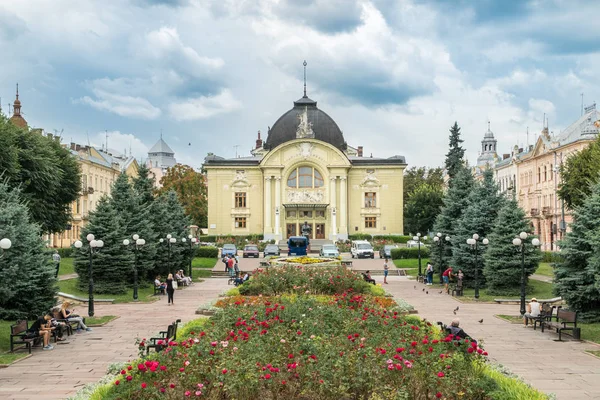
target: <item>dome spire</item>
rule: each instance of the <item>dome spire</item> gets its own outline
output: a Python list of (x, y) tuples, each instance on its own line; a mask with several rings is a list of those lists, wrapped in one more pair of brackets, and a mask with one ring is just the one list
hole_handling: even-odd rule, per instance
[[(13, 114), (10, 120), (15, 125), (21, 127), (25, 127), (28, 125), (27, 124), (26, 120), (22, 117), (21, 112), (21, 103), (19, 99), (18, 84), (17, 82), (16, 89), (16, 98), (14, 102), (13, 103)], [(10, 112), (10, 106), (9, 108), (9, 114)]]
[(304, 95), (303, 97), (307, 98), (306, 85), (306, 69), (307, 63), (305, 59), (303, 63), (304, 71)]

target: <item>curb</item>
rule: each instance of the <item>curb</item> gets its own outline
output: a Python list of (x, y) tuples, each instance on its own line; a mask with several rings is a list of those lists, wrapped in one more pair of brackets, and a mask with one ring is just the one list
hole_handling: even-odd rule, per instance
[(86, 324), (87, 326), (92, 327), (102, 327), (108, 324), (109, 323), (113, 322), (121, 317), (119, 316), (113, 316), (116, 317), (112, 319), (101, 324)]
[(33, 354), (27, 354), (26, 356), (18, 359), (9, 364), (0, 364), (0, 369), (7, 368), (14, 364), (15, 364), (22, 361), (23, 360), (27, 359), (33, 356)]

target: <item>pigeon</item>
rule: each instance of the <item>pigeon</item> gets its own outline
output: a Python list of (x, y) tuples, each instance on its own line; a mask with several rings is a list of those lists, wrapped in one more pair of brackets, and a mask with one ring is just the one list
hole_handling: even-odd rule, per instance
[(443, 291), (441, 290), (440, 289), (439, 294), (442, 294)]
[(417, 289), (415, 284), (414, 289), (416, 290)]
[(459, 309), (459, 307), (458, 305), (454, 311), (455, 315), (456, 313)]
[(425, 289), (425, 288), (423, 288), (422, 290), (424, 293)]
[(428, 291), (426, 291), (426, 294), (428, 294)]
[(480, 324), (483, 323), (483, 319), (482, 319), (478, 321)]

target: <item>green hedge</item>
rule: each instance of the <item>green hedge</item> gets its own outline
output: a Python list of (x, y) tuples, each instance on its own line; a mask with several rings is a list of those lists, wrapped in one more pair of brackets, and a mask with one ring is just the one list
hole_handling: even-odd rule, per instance
[[(419, 254), (419, 248), (394, 248), (391, 252), (392, 259), (417, 259)], [(421, 258), (429, 258), (430, 253), (429, 248), (422, 246), (420, 250), (421, 254)]]
[(58, 250), (58, 252), (61, 258), (69, 258), (74, 256), (74, 248), (70, 247), (68, 248), (62, 248), (52, 249), (54, 250)]
[(207, 246), (201, 246), (196, 249), (196, 257), (211, 258), (218, 258), (218, 253), (219, 251), (217, 247)]
[(251, 234), (249, 235), (209, 235), (199, 236), (198, 239), (201, 242), (206, 242), (215, 243), (220, 241), (226, 243), (235, 243), (241, 241), (239, 240), (244, 240), (244, 242), (247, 238), (249, 242), (256, 242), (264, 239), (264, 234)]
[(542, 262), (547, 263), (554, 263), (559, 262), (562, 260), (562, 256), (560, 252), (546, 251), (542, 251)]
[(356, 234), (351, 234), (348, 236), (349, 240), (364, 240), (373, 241), (371, 240), (379, 241), (383, 241), (395, 243), (405, 243), (413, 238), (411, 236), (401, 235), (374, 235), (363, 233)]

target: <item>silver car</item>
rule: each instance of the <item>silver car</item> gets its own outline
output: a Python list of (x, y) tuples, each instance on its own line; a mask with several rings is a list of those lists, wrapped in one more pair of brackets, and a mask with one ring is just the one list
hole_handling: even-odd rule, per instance
[(323, 245), (320, 252), (320, 256), (329, 257), (339, 257), (339, 251), (337, 247), (335, 245), (331, 244), (327, 244)]

